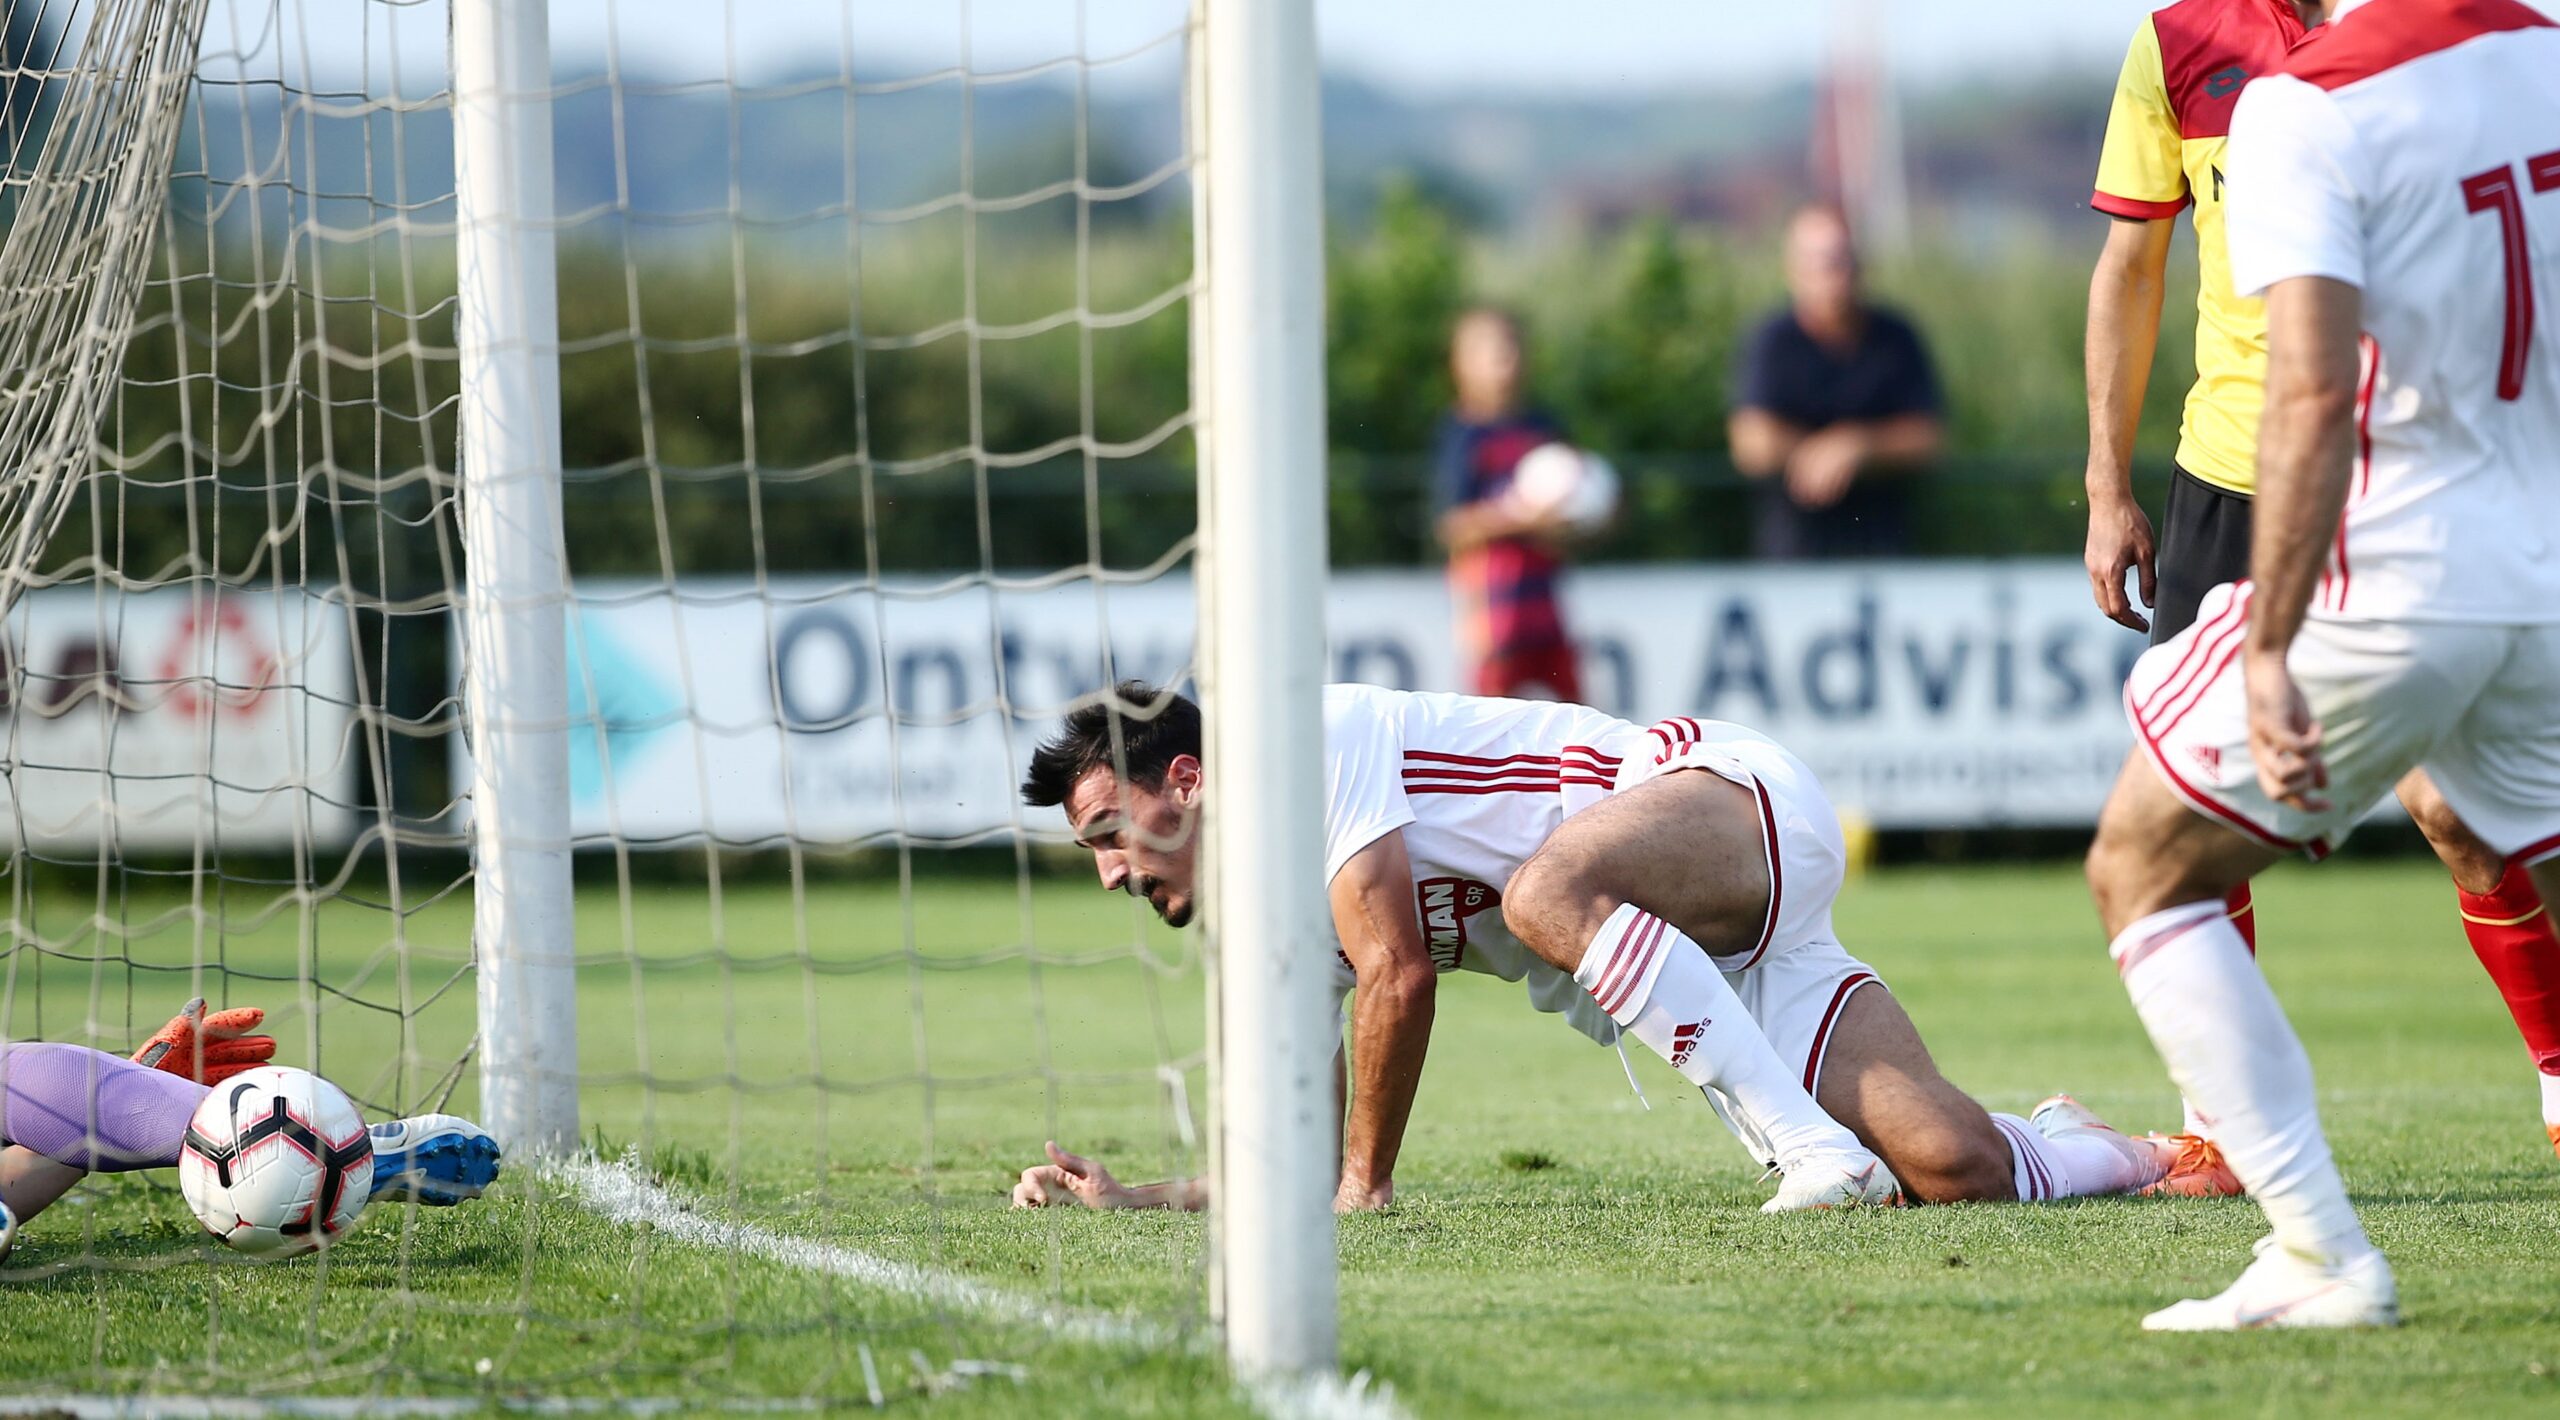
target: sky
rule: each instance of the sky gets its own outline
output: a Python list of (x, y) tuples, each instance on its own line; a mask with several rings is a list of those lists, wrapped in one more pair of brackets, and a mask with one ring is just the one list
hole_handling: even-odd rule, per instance
[[(1515, 92), (1600, 94), (1798, 77), (1817, 66), (1838, 31), (1878, 35), (1904, 73), (1916, 79), (2031, 74), (2054, 66), (2083, 71), (2113, 66), (2147, 4), (2140, 0), (1594, 0), (1315, 0), (1326, 67), (1411, 92)], [(814, 40), (827, 48), (850, 18), (856, 53), (891, 54), (927, 68), (958, 61), (964, 34), (974, 67), (1004, 67), (1075, 51), (1080, 25), (1093, 54), (1128, 49), (1181, 24), (1182, 0), (726, 0), (727, 25), (742, 68), (803, 57)], [(701, 42), (705, 21), (724, 7), (709, 0), (552, 0), (556, 51), (601, 50), (609, 11), (624, 54), (660, 67), (698, 68), (726, 61)]]

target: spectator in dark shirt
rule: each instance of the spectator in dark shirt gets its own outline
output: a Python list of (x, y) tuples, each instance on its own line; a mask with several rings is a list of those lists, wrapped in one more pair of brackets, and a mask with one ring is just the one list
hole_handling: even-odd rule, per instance
[(1581, 700), (1574, 649), (1566, 635), (1558, 598), (1563, 528), (1552, 519), (1524, 513), (1506, 500), (1518, 463), (1530, 450), (1563, 437), (1555, 420), (1519, 405), (1524, 363), (1522, 335), (1515, 319), (1502, 311), (1481, 308), (1464, 314), (1453, 328), (1450, 353), (1457, 405), (1441, 422), (1436, 458), (1434, 499), (1437, 533), (1450, 552), (1449, 575), (1462, 653), (1469, 661), (1469, 683), (1475, 694)]
[(1910, 547), (1905, 475), (1929, 465), (1941, 448), (1944, 428), (1941, 394), (1927, 351), (1906, 319), (1863, 300), (1851, 233), (1836, 209), (1810, 208), (1796, 214), (1787, 234), (1784, 265), (1792, 304), (1760, 326), (1741, 353), (1729, 426), (1731, 453), (1740, 472), (1758, 481), (1754, 542), (1760, 557), (1783, 559), (1898, 555)]

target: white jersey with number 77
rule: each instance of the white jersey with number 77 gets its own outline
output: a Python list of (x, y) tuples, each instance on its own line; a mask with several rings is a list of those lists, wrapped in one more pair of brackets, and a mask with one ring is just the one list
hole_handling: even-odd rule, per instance
[(2345, 0), (2330, 22), (2245, 92), (2234, 117), (2227, 164), (2229, 257), (2237, 290), (2253, 296), (2286, 279), (2323, 276), (2361, 289), (2365, 332), (2354, 467), (2346, 512), (2309, 612), (2313, 617), (2520, 624), (2560, 622), (2560, 25), (2518, 0)]

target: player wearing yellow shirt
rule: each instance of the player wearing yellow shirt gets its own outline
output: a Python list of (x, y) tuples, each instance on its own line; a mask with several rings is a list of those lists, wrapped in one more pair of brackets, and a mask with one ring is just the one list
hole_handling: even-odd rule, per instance
[[(2207, 589), (2246, 576), (2257, 423), (2262, 404), (2267, 332), (2262, 302), (2234, 295), (2224, 246), (2222, 157), (2232, 112), (2248, 79), (2274, 68), (2305, 32), (2289, 0), (2180, 0), (2141, 21), (2116, 87), (2092, 205), (2114, 219), (2092, 283), (2087, 340), (2091, 446), (2086, 476), (2091, 516), (2087, 561), (2099, 604), (2114, 620), (2164, 641), (2190, 624)], [(2132, 496), (2130, 478), (2133, 441), (2157, 339), (2169, 245), (2176, 217), (2190, 209), (2200, 257), (2194, 384), (2189, 391), (2156, 563), (2151, 524)], [(2126, 570), (2138, 570), (2148, 621), (2126, 600)]]
[[(2224, 243), (2225, 147), (2232, 113), (2251, 78), (2275, 71), (2306, 32), (2293, 0), (2178, 0), (2143, 18), (2116, 83), (2092, 206), (2113, 219), (2092, 280), (2085, 347), (2091, 440), (2086, 476), (2090, 518), (2085, 561), (2097, 605), (2113, 620), (2165, 642), (2190, 626), (2207, 591), (2248, 577), (2258, 424), (2264, 401), (2267, 341), (2263, 303), (2235, 294)], [(2547, 1134), (2560, 1151), (2560, 940), (2527, 874), (2479, 841), (2420, 771), (2401, 785), (2401, 798), (2455, 878), (2466, 935), (2503, 995), (2536, 1063)], [(2134, 437), (2157, 342), (2169, 245), (2177, 216), (2191, 210), (2200, 259), (2194, 383), (2186, 395), (2179, 446), (2158, 536), (2132, 493), (2130, 474)], [(2254, 951), (2254, 915), (2245, 885), (2230, 898), (2233, 919)], [(2148, 620), (2126, 595), (2127, 572), (2134, 572)]]

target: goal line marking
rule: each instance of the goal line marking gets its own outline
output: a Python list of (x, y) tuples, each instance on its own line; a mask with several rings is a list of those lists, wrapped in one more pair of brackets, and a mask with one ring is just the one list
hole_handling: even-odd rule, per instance
[[(552, 1165), (545, 1174), (598, 1214), (622, 1224), (650, 1223), (662, 1234), (692, 1245), (742, 1252), (791, 1268), (829, 1274), (876, 1290), (998, 1320), (1046, 1328), (1069, 1340), (1153, 1350), (1194, 1349), (1202, 1338), (1132, 1318), (1054, 1306), (922, 1266), (894, 1261), (844, 1246), (781, 1233), (751, 1223), (713, 1218), (644, 1176), (634, 1164), (589, 1158)], [(1270, 1420), (1411, 1420), (1388, 1386), (1375, 1384), (1365, 1371), (1349, 1378), (1333, 1375), (1242, 1382), (1255, 1409)]]

